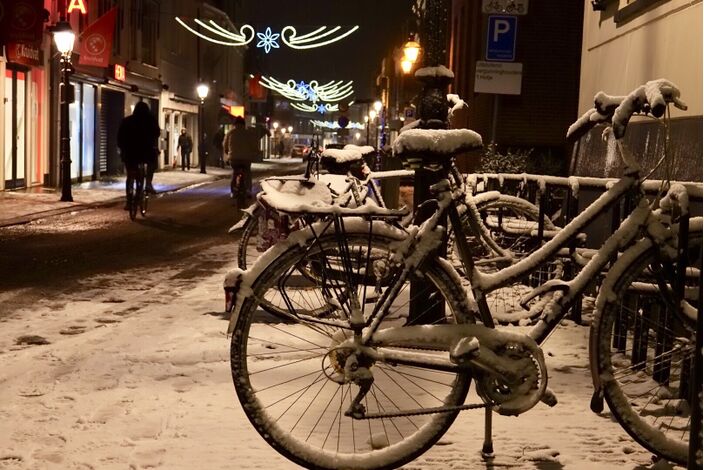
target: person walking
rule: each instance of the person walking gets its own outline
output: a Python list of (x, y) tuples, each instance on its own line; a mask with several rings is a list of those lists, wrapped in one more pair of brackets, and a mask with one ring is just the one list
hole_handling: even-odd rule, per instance
[(182, 171), (184, 171), (191, 168), (190, 161), (190, 156), (192, 152), (193, 148), (193, 142), (191, 136), (187, 133), (187, 129), (183, 128), (179, 136), (178, 140), (177, 151), (180, 150), (181, 156), (181, 161)]
[(242, 174), (243, 178), (244, 188), (241, 189), (245, 194), (250, 195), (252, 183), (251, 164), (258, 159), (259, 149), (259, 139), (267, 132), (262, 130), (247, 128), (243, 117), (236, 117), (234, 123), (234, 128), (228, 132), (224, 139), (223, 144), (224, 160), (229, 163), (233, 170), (231, 185), (231, 197), (236, 199), (237, 179), (238, 175)]
[[(124, 118), (120, 124), (118, 131), (117, 143), (121, 153), (121, 158), (125, 166), (127, 175), (126, 186), (127, 198), (131, 197), (129, 189), (138, 173), (137, 167), (141, 163), (147, 163), (146, 186), (146, 192), (155, 193), (152, 182), (158, 161), (158, 140), (160, 136), (160, 130), (157, 120), (152, 114), (146, 102), (138, 102), (134, 108), (132, 115)], [(124, 209), (129, 209), (129, 199)]]

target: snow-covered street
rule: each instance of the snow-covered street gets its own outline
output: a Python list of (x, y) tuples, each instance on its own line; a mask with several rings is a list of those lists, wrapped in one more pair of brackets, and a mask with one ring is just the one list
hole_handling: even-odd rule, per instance
[[(152, 287), (134, 281), (134, 273), (116, 273), (100, 279), (87, 280), (79, 294), (41, 301), (30, 311), (19, 311), (1, 322), (0, 353), (0, 469), (241, 469), (298, 468), (271, 449), (249, 424), (234, 393), (229, 364), (229, 340), (226, 335), (227, 323), (222, 315), (224, 301), (221, 286), (226, 267), (196, 279), (180, 278), (183, 267), (161, 275), (168, 280)], [(587, 357), (587, 328), (565, 323), (545, 345), (551, 383), (560, 403), (553, 409), (541, 404), (519, 418), (496, 417), (494, 431), (496, 459), (485, 463), (479, 455), (483, 433), (483, 412), (464, 412), (436, 447), (404, 468), (413, 469), (488, 469), (511, 468), (542, 469), (653, 469), (651, 455), (637, 446), (606, 413), (598, 417), (588, 410), (592, 390)], [(234, 252), (233, 246), (220, 246), (203, 252), (200, 259), (207, 263)], [(661, 461), (656, 468), (672, 468)]]

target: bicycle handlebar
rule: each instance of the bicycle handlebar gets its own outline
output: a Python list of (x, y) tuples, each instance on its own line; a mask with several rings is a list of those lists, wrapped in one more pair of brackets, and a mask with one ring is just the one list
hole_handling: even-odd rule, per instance
[(610, 122), (615, 136), (618, 140), (625, 135), (626, 129), (632, 115), (640, 113), (650, 114), (656, 118), (662, 117), (665, 113), (668, 104), (671, 103), (679, 109), (686, 110), (687, 106), (680, 98), (680, 90), (670, 81), (662, 79), (647, 82), (625, 96), (610, 96), (603, 92), (597, 93), (594, 98), (595, 106), (583, 115), (568, 128), (567, 139), (575, 140), (582, 136), (599, 123)]

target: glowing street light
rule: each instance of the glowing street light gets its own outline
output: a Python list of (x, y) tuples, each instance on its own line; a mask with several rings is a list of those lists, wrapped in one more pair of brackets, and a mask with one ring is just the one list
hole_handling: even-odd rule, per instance
[(370, 121), (374, 121), (376, 119), (377, 113), (375, 110), (370, 110), (369, 112), (369, 116), (368, 116)]
[(64, 202), (73, 202), (71, 191), (71, 168), (69, 116), (69, 105), (73, 100), (72, 86), (69, 77), (73, 70), (71, 63), (71, 56), (75, 39), (75, 35), (69, 23), (65, 21), (59, 21), (53, 29), (53, 36), (57, 50), (61, 53), (60, 63), (61, 67), (60, 100), (60, 166), (62, 193), (60, 200)]
[(288, 126), (288, 129), (287, 129), (289, 133), (292, 133), (293, 131), (293, 126)]
[(378, 115), (382, 109), (383, 105), (381, 101), (377, 100), (378, 101), (375, 101), (373, 105), (375, 110)]
[(413, 65), (418, 59), (421, 47), (415, 40), (410, 40), (403, 45), (404, 56), (404, 60), (405, 59), (411, 62)]
[(401, 68), (404, 74), (408, 74), (411, 72), (413, 65), (413, 61), (412, 61), (408, 59), (403, 59), (401, 62)]
[(273, 121), (272, 127), (273, 127), (275, 131), (279, 128), (279, 123), (275, 121), (274, 123)]
[(206, 159), (205, 144), (206, 138), (204, 120), (204, 103), (209, 94), (209, 85), (201, 81), (196, 88), (196, 93), (200, 101), (199, 118), (200, 140), (199, 138), (198, 156), (200, 163), (200, 174), (206, 174)]

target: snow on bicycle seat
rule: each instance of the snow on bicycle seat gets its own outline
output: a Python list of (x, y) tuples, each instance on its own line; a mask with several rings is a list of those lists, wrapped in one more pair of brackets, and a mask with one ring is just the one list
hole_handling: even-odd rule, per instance
[(403, 131), (394, 142), (393, 147), (394, 155), (404, 159), (420, 159), (426, 161), (445, 161), (462, 152), (482, 147), (482, 137), (477, 133), (468, 129), (416, 129)]
[(362, 157), (372, 154), (376, 152), (376, 149), (372, 146), (367, 145), (365, 146), (360, 146), (352, 144), (349, 144), (345, 145), (344, 150), (353, 150), (357, 151), (361, 153)]
[(257, 199), (265, 205), (281, 212), (296, 214), (312, 214), (325, 215), (334, 214), (346, 216), (362, 216), (405, 217), (409, 212), (408, 208), (396, 209), (389, 209), (381, 207), (369, 200), (360, 206), (350, 207), (342, 204), (349, 204), (349, 198), (336, 198), (326, 182), (315, 179), (306, 180), (298, 179), (291, 179), (287, 180), (271, 178), (262, 181), (262, 191), (257, 195)]

